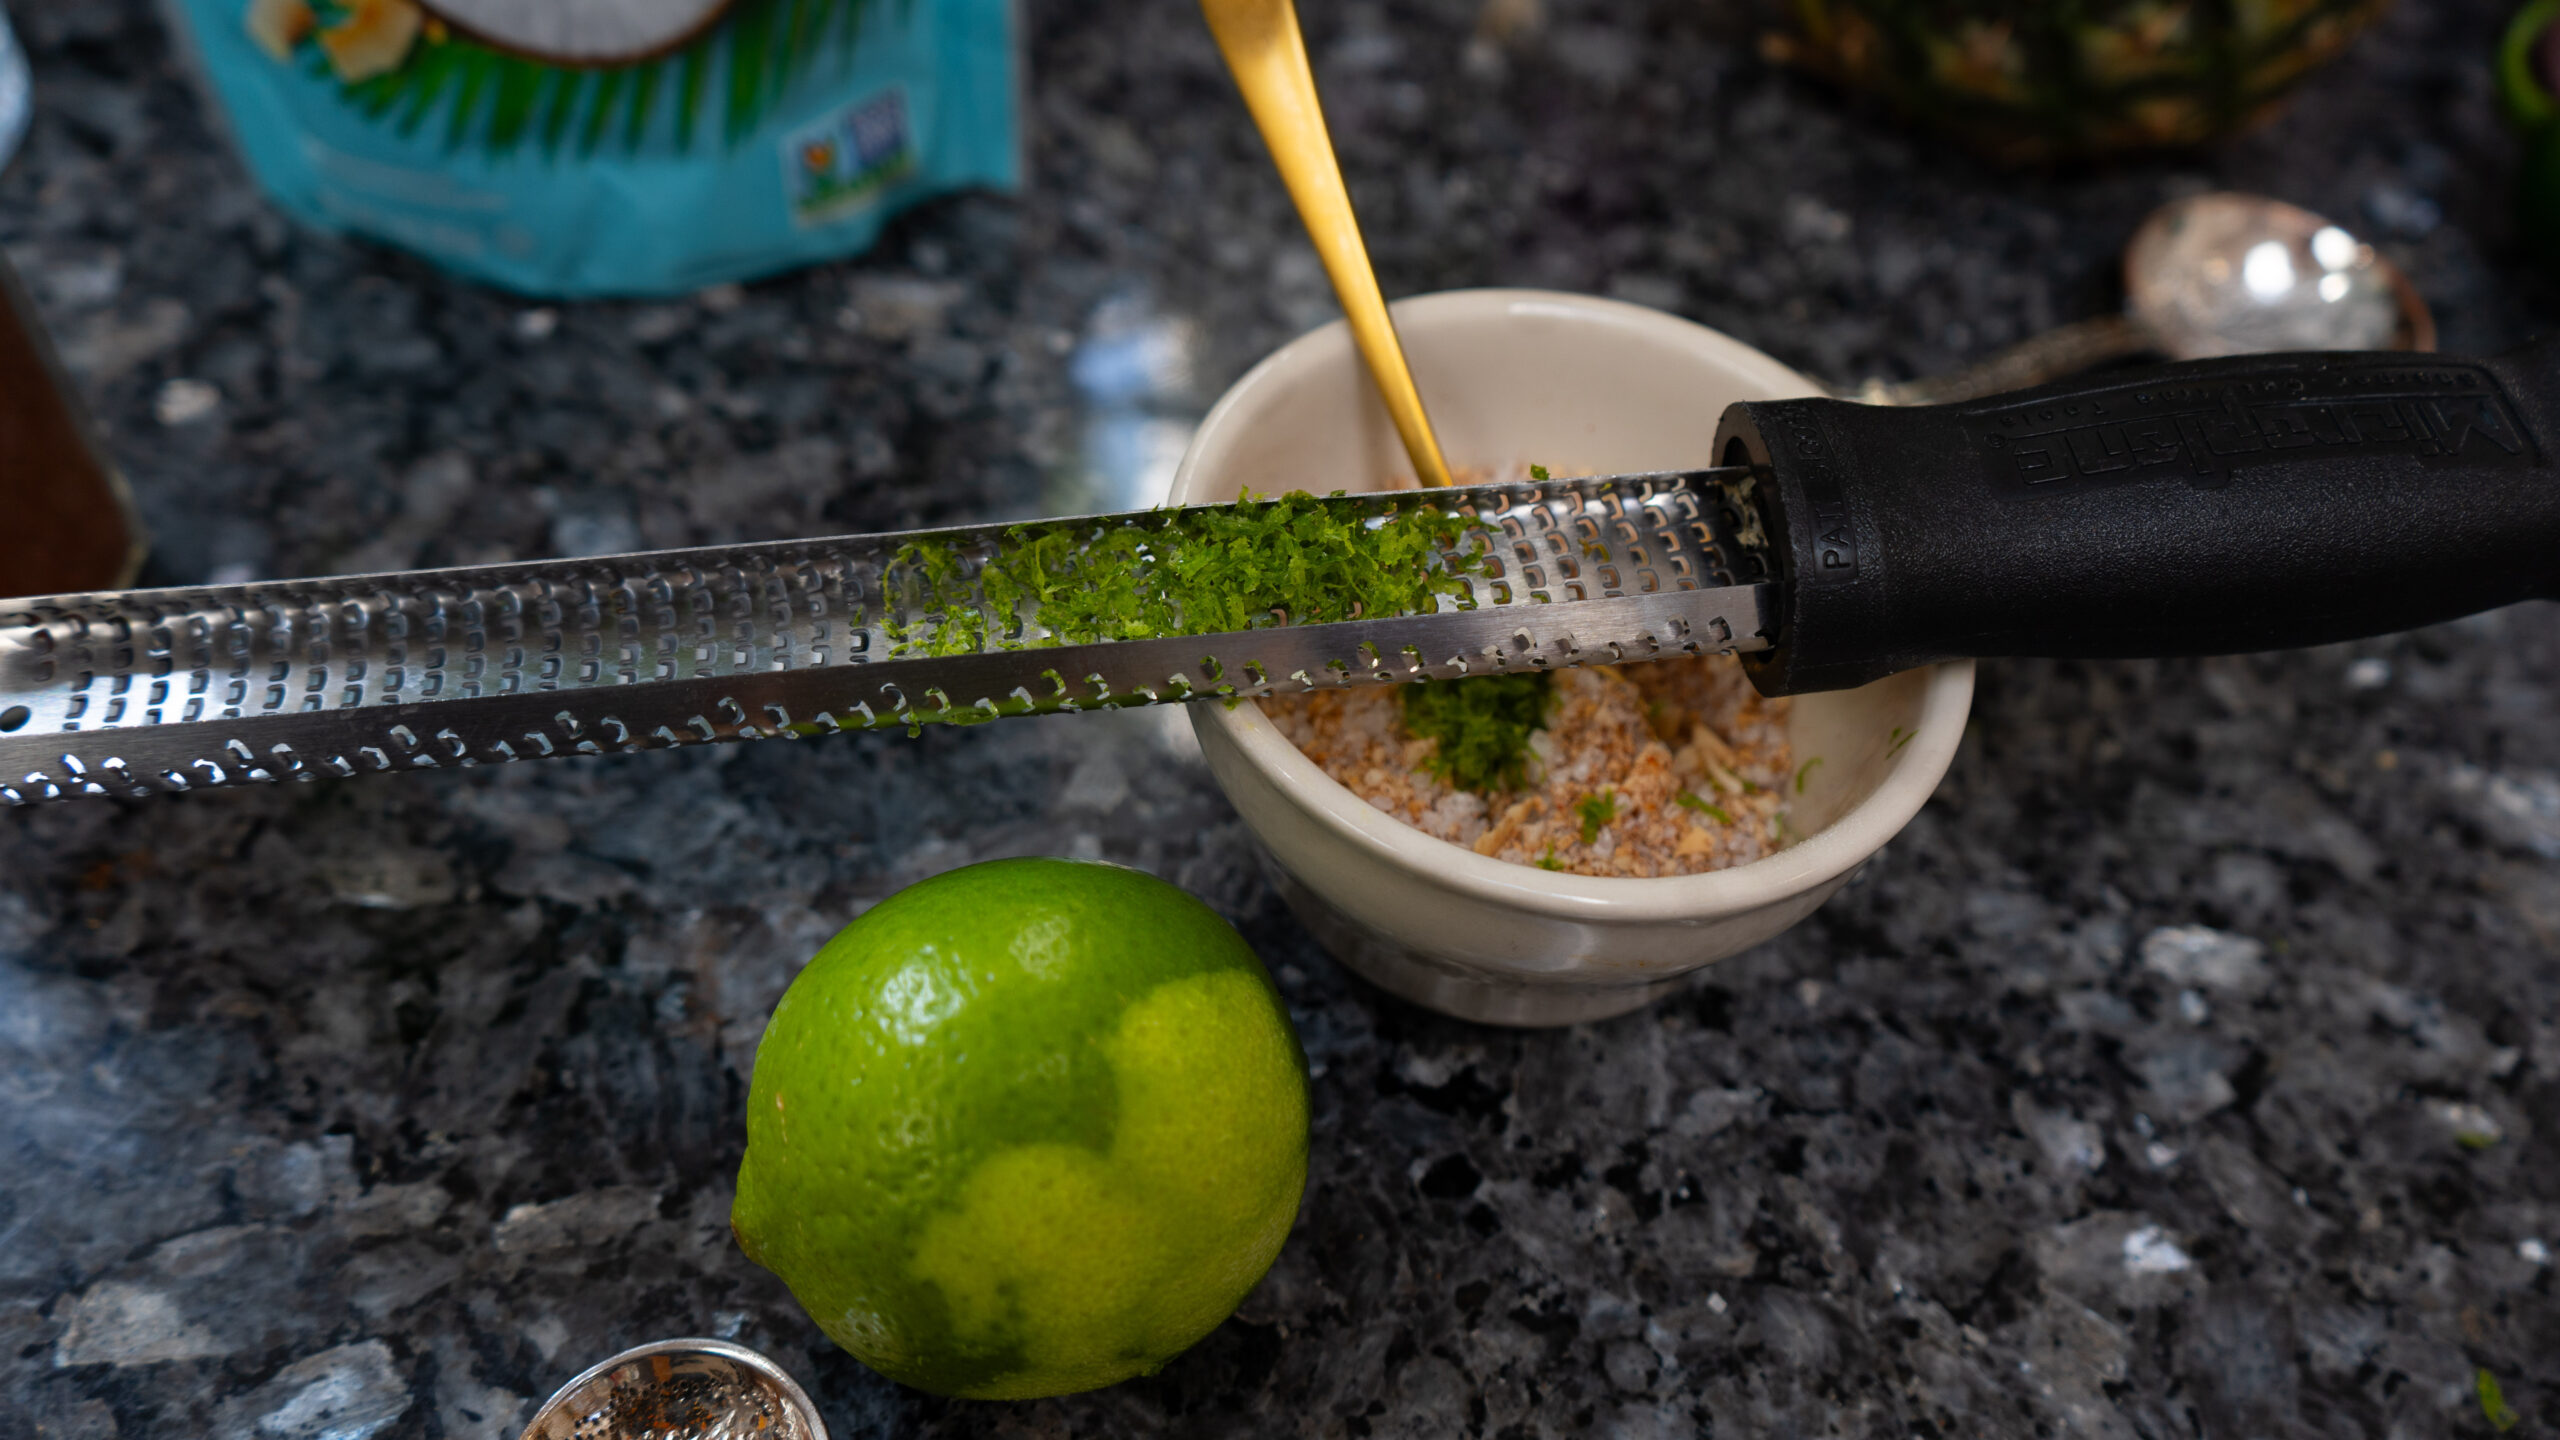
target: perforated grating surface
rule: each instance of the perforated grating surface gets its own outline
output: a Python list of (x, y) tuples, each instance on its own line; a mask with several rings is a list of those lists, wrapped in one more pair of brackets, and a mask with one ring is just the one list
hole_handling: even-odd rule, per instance
[[(1712, 471), (1468, 487), (1429, 497), (1482, 522), (1491, 547), (1464, 603), (1443, 599), (1438, 613), (1092, 644), (1043, 645), (1034, 614), (1021, 647), (935, 658), (895, 655), (891, 637), (927, 618), (901, 610), (892, 559), (911, 535), (861, 536), (478, 568), (0, 602), (0, 801), (22, 804), (83, 794), (121, 794), (858, 729), (1732, 649), (1763, 645), (1766, 568), (1746, 471)], [(1015, 526), (920, 532), (953, 548), (970, 573)], [(1409, 492), (1323, 502), (1371, 517), (1417, 501)], [(1046, 522), (1082, 534), (1162, 519), (1140, 515)]]

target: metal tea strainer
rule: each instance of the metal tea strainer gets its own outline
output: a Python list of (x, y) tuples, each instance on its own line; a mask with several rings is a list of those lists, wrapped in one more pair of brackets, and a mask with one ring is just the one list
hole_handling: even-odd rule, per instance
[(774, 1440), (827, 1440), (826, 1430), (806, 1392), (774, 1362), (744, 1346), (709, 1338), (679, 1338), (642, 1345), (616, 1354), (566, 1383), (539, 1409), (521, 1434), (520, 1440)]

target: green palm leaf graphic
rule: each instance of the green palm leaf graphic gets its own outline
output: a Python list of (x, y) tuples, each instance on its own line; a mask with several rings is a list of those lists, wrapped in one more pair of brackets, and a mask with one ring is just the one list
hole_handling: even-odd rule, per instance
[(624, 113), (623, 145), (626, 152), (637, 151), (645, 134), (659, 82), (667, 67), (664, 62), (636, 67), (633, 72), (633, 95)]
[(480, 95), (491, 87), (491, 80), (503, 69), (523, 62), (509, 61), (506, 65), (475, 63), (475, 56), (457, 56), (455, 96), (447, 121), (445, 143), (448, 153), (459, 150), (477, 118)]
[(575, 100), (584, 77), (579, 72), (563, 69), (554, 71), (546, 80), (546, 91), (542, 102), (541, 145), (546, 160), (557, 155), (575, 111)]
[(577, 153), (582, 159), (594, 154), (603, 141), (606, 129), (630, 77), (629, 70), (618, 68), (600, 73), (582, 96), (573, 91), (571, 99), (573, 104), (582, 99), (588, 110), (580, 131)]
[[(340, 85), (317, 45), (305, 45), (295, 59), (305, 73), (337, 86), (343, 98), (369, 119), (385, 120), (403, 137), (415, 134), (440, 113), (447, 152), (470, 148), (499, 159), (533, 148), (548, 163), (567, 151), (582, 159), (614, 145), (634, 153), (655, 133), (669, 134), (676, 149), (689, 152), (716, 132), (722, 149), (738, 147), (787, 96), (796, 81), (822, 56), (849, 57), (875, 0), (742, 0), (711, 34), (671, 55), (631, 65), (576, 69), (525, 59), (456, 35), (419, 41), (400, 70)], [(341, 0), (316, 0), (324, 27), (345, 16)], [(897, 0), (902, 16), (913, 0)]]
[(710, 46), (687, 47), (676, 59), (678, 66), (678, 96), (675, 117), (675, 142), (677, 150), (689, 153), (692, 149), (696, 123), (699, 117), (703, 84), (707, 70), (706, 55)]
[(779, 5), (765, 5), (737, 14), (731, 27), (726, 92), (725, 139), (732, 146), (752, 130), (771, 57), (771, 26)]

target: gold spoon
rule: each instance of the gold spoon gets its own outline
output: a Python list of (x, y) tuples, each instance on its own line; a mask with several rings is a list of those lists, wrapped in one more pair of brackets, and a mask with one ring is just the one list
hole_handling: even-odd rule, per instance
[(1426, 486), (1449, 486), (1451, 477), (1424, 409), (1368, 257), (1327, 130), (1292, 0), (1202, 0), (1203, 12), (1326, 269), (1354, 337), (1419, 479)]

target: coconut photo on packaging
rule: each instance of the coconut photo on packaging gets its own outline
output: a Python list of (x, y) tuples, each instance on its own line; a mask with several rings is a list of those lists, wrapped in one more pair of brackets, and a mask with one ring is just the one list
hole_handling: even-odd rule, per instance
[(1008, 189), (1018, 184), (1017, 38), (1010, 0), (459, 0), (170, 0), (255, 176), (282, 207), (309, 223), (410, 248), (458, 272), (529, 294), (563, 297), (678, 293), (861, 250), (896, 210), (936, 193), (973, 186)]

